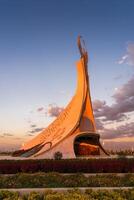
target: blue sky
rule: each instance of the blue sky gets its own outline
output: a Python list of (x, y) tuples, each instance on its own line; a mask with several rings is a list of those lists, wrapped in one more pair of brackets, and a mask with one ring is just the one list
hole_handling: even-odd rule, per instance
[[(0, 0), (0, 91), (1, 95), (0, 102), (0, 143), (5, 147), (17, 148), (22, 143), (34, 137), (39, 132), (32, 133), (32, 128), (43, 128), (49, 124), (54, 118), (49, 111), (55, 108), (64, 107), (69, 101), (74, 93), (76, 84), (76, 74), (75, 63), (79, 58), (79, 54), (76, 43), (76, 39), (79, 34), (83, 36), (86, 44), (90, 59), (89, 68), (92, 100), (105, 101), (107, 105), (111, 108), (117, 99), (111, 98), (115, 93), (120, 92), (120, 88), (123, 88), (133, 78), (134, 70), (133, 61), (130, 65), (129, 59), (133, 60), (133, 46), (131, 52), (127, 50), (134, 41), (134, 28), (133, 24), (134, 18), (134, 0), (76, 0), (22, 0)], [(129, 120), (124, 119), (120, 122), (107, 120), (108, 126), (103, 129), (109, 128), (110, 130), (114, 127), (132, 123), (134, 117), (133, 113), (134, 109), (130, 111), (126, 111), (125, 115), (132, 115)], [(119, 142), (122, 136), (115, 141), (115, 138), (109, 138), (114, 142)], [(38, 108), (43, 108), (41, 112), (38, 112)], [(124, 134), (122, 143), (125, 143)], [(129, 55), (126, 59), (122, 56)], [(134, 138), (131, 135), (130, 139)]]

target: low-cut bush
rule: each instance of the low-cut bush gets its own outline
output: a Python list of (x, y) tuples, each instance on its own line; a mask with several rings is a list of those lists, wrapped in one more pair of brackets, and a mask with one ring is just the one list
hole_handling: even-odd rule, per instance
[(29, 172), (33, 173), (41, 171), (44, 172), (50, 172), (71, 173), (76, 173), (78, 172), (87, 173), (133, 173), (134, 171), (134, 158), (109, 158), (103, 159), (99, 158), (101, 159), (67, 159), (55, 160), (51, 159), (37, 160), (0, 160), (0, 174), (12, 174), (22, 172)]
[(58, 151), (54, 153), (54, 159), (57, 160), (61, 160), (63, 156), (61, 152), (59, 151)]
[(1, 175), (0, 178), (0, 188), (49, 188), (76, 187), (122, 187), (129, 186), (134, 187), (134, 175), (132, 174), (127, 174), (123, 176), (119, 176), (114, 174), (110, 175), (102, 175), (90, 176), (86, 176), (83, 174), (79, 174), (65, 175), (57, 173), (43, 173), (29, 174), (19, 173), (21, 174), (9, 175), (5, 175), (7, 176)]
[(66, 192), (59, 192), (61, 193), (49, 191), (45, 192), (42, 194), (40, 194), (36, 192), (31, 192), (30, 194), (26, 195), (21, 195), (21, 197), (18, 193), (6, 191), (0, 191), (0, 200), (4, 199), (9, 200), (133, 200), (134, 198), (134, 189), (130, 190), (112, 190), (114, 191), (100, 190), (96, 191), (90, 190), (86, 190), (85, 192), (81, 192), (78, 190), (74, 190)]

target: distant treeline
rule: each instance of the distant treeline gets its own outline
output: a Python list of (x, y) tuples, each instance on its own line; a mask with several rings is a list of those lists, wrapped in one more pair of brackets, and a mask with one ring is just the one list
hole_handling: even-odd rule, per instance
[(111, 151), (107, 150), (107, 152), (111, 155), (115, 155), (128, 156), (134, 156), (134, 150), (128, 149), (124, 150), (116, 150), (118, 151), (110, 150)]
[[(119, 149), (121, 150), (106, 150), (106, 153), (107, 151), (109, 155), (115, 155), (130, 156), (134, 156), (134, 150), (130, 149), (124, 149), (126, 150)], [(0, 151), (0, 155), (6, 156), (7, 155), (12, 155), (14, 151), (6, 151), (4, 152)]]
[(2, 156), (5, 156), (12, 155), (13, 152), (9, 152), (11, 151), (7, 152), (9, 151), (5, 152), (0, 152), (1, 157)]

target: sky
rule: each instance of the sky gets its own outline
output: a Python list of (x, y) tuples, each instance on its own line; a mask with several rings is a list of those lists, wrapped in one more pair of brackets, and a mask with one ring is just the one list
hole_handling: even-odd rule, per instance
[(69, 102), (74, 94), (76, 86), (76, 62), (80, 57), (76, 42), (78, 35), (82, 35), (85, 41), (87, 50), (89, 55), (89, 72), (91, 92), (95, 118), (96, 119), (97, 129), (101, 136), (101, 141), (105, 148), (114, 149), (118, 149), (128, 148), (133, 149), (134, 145), (134, 91), (133, 87), (134, 83), (134, 28), (133, 24), (134, 20), (134, 0), (128, 0), (56, 0), (0, 0), (0, 151), (19, 149), (24, 142), (26, 142), (36, 136), (43, 128), (47, 127), (66, 106)]

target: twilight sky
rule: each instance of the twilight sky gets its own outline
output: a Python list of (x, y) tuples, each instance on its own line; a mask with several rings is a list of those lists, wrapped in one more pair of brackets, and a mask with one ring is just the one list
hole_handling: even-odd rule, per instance
[(76, 39), (79, 34), (83, 36), (86, 44), (90, 59), (89, 65), (90, 77), (91, 93), (96, 121), (98, 129), (101, 135), (103, 145), (107, 148), (134, 148), (134, 0), (128, 0), (56, 0), (0, 0), (0, 150), (14, 149), (19, 148), (21, 144), (27, 141), (36, 135), (51, 122), (52, 122), (59, 113), (68, 103), (74, 94), (76, 85), (76, 72), (75, 63), (79, 58), (79, 54), (76, 43)]

